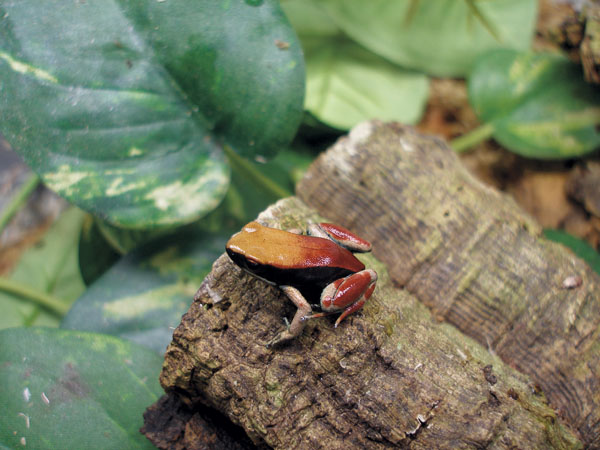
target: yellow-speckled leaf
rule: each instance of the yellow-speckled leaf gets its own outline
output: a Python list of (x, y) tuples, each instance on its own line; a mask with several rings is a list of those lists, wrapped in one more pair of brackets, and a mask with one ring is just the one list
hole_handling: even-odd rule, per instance
[(223, 252), (226, 239), (231, 233), (223, 229), (221, 234), (199, 233), (192, 229), (167, 236), (146, 245), (124, 257), (93, 283), (75, 303), (61, 323), (62, 328), (76, 329), (106, 333), (132, 340), (162, 353), (170, 341), (173, 329), (179, 324), (182, 315), (188, 309), (194, 295), (204, 277), (210, 270), (213, 261)]
[(88, 0), (83, 2), (17, 0), (0, 2), (0, 131), (50, 188), (106, 221), (125, 228), (166, 227), (192, 221), (217, 207), (229, 185), (230, 170), (221, 148), (225, 144), (247, 157), (268, 158), (293, 137), (301, 118), (304, 87), (302, 54), (296, 37), (275, 0), (257, 2), (223, 1)]
[(527, 157), (551, 159), (577, 157), (600, 148), (600, 133), (597, 128), (600, 123), (600, 91), (584, 82), (580, 67), (560, 55), (502, 50), (497, 50), (479, 58), (468, 82), (470, 101), (481, 120), (493, 127), (493, 137), (510, 150)]

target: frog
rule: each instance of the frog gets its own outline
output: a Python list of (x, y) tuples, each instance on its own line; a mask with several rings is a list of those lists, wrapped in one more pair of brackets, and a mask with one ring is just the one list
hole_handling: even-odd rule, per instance
[[(291, 341), (302, 333), (307, 320), (323, 317), (330, 314), (341, 313), (334, 325), (336, 329), (346, 317), (360, 310), (373, 294), (377, 280), (377, 272), (368, 268), (353, 254), (370, 252), (373, 248), (371, 244), (345, 228), (331, 223), (309, 223), (305, 231), (299, 229), (281, 230), (265, 226), (255, 221), (247, 224), (226, 243), (226, 252), (231, 260), (244, 271), (257, 278), (280, 289), (298, 307), (291, 322), (286, 322), (286, 327), (266, 345), (270, 347)], [(318, 296), (321, 312), (314, 313), (306, 296), (314, 300)]]

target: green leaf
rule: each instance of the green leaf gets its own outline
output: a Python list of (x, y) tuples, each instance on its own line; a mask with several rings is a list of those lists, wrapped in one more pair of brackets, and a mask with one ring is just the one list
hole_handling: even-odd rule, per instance
[(162, 353), (171, 340), (172, 330), (179, 324), (181, 317), (187, 310), (204, 277), (210, 270), (213, 262), (224, 250), (226, 238), (231, 234), (230, 230), (223, 230), (221, 234), (198, 233), (194, 226), (143, 246), (124, 257), (88, 288), (72, 307), (61, 324), (62, 328), (75, 329), (105, 333), (131, 340)]
[(328, 16), (319, 3), (301, 0), (283, 2), (286, 13), (300, 36), (306, 59), (307, 82), (305, 108), (325, 123), (341, 129), (348, 129), (360, 122), (374, 118), (400, 121), (406, 123), (415, 123), (421, 116), (428, 94), (428, 80), (426, 76), (400, 67), (370, 52), (343, 36), (342, 32)]
[[(48, 232), (44, 235), (43, 239), (25, 252), (8, 280), (14, 284), (22, 286), (31, 291), (51, 295), (61, 303), (64, 310), (82, 293), (85, 288), (78, 268), (78, 243), (79, 233), (84, 215), (82, 211), (74, 207), (64, 212)], [(0, 289), (0, 328), (35, 325), (57, 326), (60, 319), (57, 311), (51, 311), (42, 307), (31, 298), (26, 298), (14, 292), (8, 293)]]
[(525, 50), (530, 47), (536, 20), (537, 0), (496, 0), (490, 1), (454, 0), (421, 1), (415, 6), (414, 0), (325, 0), (320, 3), (333, 20), (347, 35), (366, 48), (399, 65), (423, 71), (434, 76), (463, 76), (468, 73), (476, 57), (494, 48), (503, 47)]
[(428, 96), (428, 79), (425, 75), (404, 69), (395, 65), (351, 42), (335, 40), (328, 43), (320, 40), (302, 39), (306, 54), (307, 80), (306, 109), (327, 124), (342, 129), (348, 129), (363, 121), (375, 118), (386, 121), (399, 121), (405, 123), (416, 123), (421, 116)]
[(109, 336), (55, 329), (34, 328), (24, 329), (0, 330), (0, 402), (2, 409), (0, 416), (0, 446), (11, 448), (58, 449), (129, 449), (154, 448), (138, 430), (143, 423), (143, 411), (163, 393), (157, 381), (162, 361), (158, 355), (138, 345)]
[(584, 82), (580, 68), (560, 55), (537, 53), (520, 53), (509, 50), (498, 50), (480, 57), (469, 79), (468, 86), (470, 100), (480, 119), (491, 126), (494, 138), (510, 150), (523, 156), (548, 159), (577, 157), (595, 150), (600, 144), (600, 134), (596, 128), (600, 121), (600, 94), (597, 89)]
[(301, 119), (304, 88), (303, 60), (297, 39), (275, 0), (257, 2), (192, 0), (168, 1), (90, 0), (74, 4), (58, 0), (43, 1), (22, 0), (1, 3), (0, 10), (0, 90), (1, 130), (14, 147), (51, 188), (88, 211), (116, 225), (131, 228), (163, 227), (189, 222), (213, 210), (224, 197), (229, 183), (229, 168), (221, 149), (227, 144), (246, 157), (271, 157), (292, 138)]
[(568, 233), (561, 230), (551, 229), (545, 229), (543, 233), (546, 238), (552, 241), (560, 243), (571, 249), (576, 255), (582, 259), (595, 271), (600, 275), (600, 253), (599, 253), (585, 241), (578, 238)]

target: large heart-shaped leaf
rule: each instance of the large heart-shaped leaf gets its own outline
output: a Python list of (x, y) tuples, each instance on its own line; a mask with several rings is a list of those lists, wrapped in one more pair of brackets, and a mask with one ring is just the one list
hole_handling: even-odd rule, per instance
[(497, 50), (480, 57), (468, 81), (469, 98), (479, 118), (489, 126), (495, 139), (510, 150), (525, 156), (539, 158), (566, 158), (579, 156), (594, 150), (600, 146), (600, 134), (597, 129), (600, 119), (600, 92), (583, 81), (581, 68), (559, 55), (527, 52), (521, 53), (509, 50)]
[(349, 41), (335, 40), (328, 42), (317, 39), (303, 38), (302, 42), (306, 53), (307, 83), (306, 109), (327, 124), (342, 129), (348, 129), (360, 122), (375, 118), (386, 121), (399, 121), (405, 123), (415, 123), (420, 118), (428, 96), (428, 78), (423, 74), (401, 68)]
[(197, 233), (192, 229), (187, 232), (179, 232), (150, 243), (124, 257), (89, 287), (87, 291), (77, 300), (63, 320), (60, 327), (106, 333), (129, 339), (163, 353), (171, 339), (173, 329), (179, 324), (182, 315), (187, 311), (194, 295), (215, 259), (223, 252), (226, 238), (232, 233), (224, 229), (221, 234)]
[(2, 410), (0, 417), (0, 448), (66, 449), (137, 449), (153, 447), (138, 430), (143, 425), (143, 411), (162, 394), (158, 379), (162, 360), (156, 353), (135, 344), (109, 336), (66, 330), (38, 328), (20, 329), (0, 330), (0, 403)]
[(535, 26), (537, 6), (537, 0), (440, 0), (430, 1), (408, 0), (323, 0), (322, 5), (340, 28), (360, 44), (391, 61), (406, 67), (421, 70), (436, 76), (462, 76), (467, 74), (477, 56), (493, 48), (506, 47), (524, 50), (529, 48)]
[(305, 108), (325, 123), (341, 129), (347, 129), (362, 121), (374, 118), (412, 123), (419, 119), (427, 99), (428, 91), (428, 78), (423, 74), (402, 68), (367, 50), (344, 36), (343, 32), (328, 15), (321, 2), (306, 0), (286, 0), (282, 5), (292, 24), (298, 33), (305, 53), (307, 77)]
[(222, 151), (223, 144), (248, 157), (270, 157), (293, 136), (301, 118), (304, 87), (302, 54), (295, 35), (275, 0), (257, 2), (192, 0), (166, 1), (89, 0), (82, 2), (15, 0), (0, 3), (0, 130), (50, 187), (87, 210), (116, 225), (137, 228), (172, 225), (190, 221), (214, 209), (225, 194), (229, 181), (229, 169)]

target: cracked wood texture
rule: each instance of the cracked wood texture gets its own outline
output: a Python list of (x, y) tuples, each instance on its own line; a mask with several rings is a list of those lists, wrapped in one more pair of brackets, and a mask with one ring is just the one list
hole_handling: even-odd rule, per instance
[[(487, 347), (509, 365), (530, 376), (542, 389), (552, 406), (589, 448), (600, 448), (600, 347), (599, 332), (600, 310), (600, 281), (597, 274), (565, 248), (541, 238), (541, 228), (509, 198), (483, 185), (468, 173), (448, 146), (439, 139), (419, 134), (413, 128), (370, 121), (357, 127), (315, 162), (297, 188), (300, 198), (333, 221), (354, 231), (373, 243), (374, 255), (387, 265), (392, 280), (430, 308), (435, 318), (449, 323)], [(566, 289), (562, 283), (575, 275), (584, 282), (574, 289)]]
[[(177, 329), (167, 350), (160, 381), (169, 396), (178, 398), (192, 409), (197, 405), (206, 405), (220, 411), (241, 427), (257, 445), (279, 449), (492, 448), (573, 448), (581, 445), (561, 423), (541, 393), (523, 376), (451, 326), (434, 322), (428, 309), (406, 290), (394, 287), (384, 265), (370, 255), (359, 256), (367, 266), (379, 272), (379, 281), (373, 295), (362, 311), (347, 318), (337, 329), (333, 328), (334, 316), (309, 321), (301, 336), (289, 344), (274, 348), (264, 347), (283, 327), (282, 316), (292, 317), (295, 308), (280, 290), (244, 273), (224, 254), (215, 263)], [(297, 197), (279, 202), (260, 215), (258, 221), (264, 225), (286, 229), (305, 227), (306, 222), (321, 219)]]

